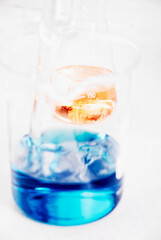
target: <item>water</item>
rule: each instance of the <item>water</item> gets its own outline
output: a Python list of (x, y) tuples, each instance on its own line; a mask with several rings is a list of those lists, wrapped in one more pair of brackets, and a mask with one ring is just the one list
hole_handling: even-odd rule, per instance
[(104, 134), (94, 133), (77, 130), (51, 130), (42, 134), (40, 138), (34, 139), (27, 135), (22, 138), (17, 147), (15, 164), (12, 167), (12, 186), (14, 199), (22, 211), (28, 216), (39, 221), (59, 225), (74, 225), (86, 223), (96, 220), (110, 213), (120, 200), (122, 180), (116, 178), (116, 161), (118, 153), (118, 145), (116, 141), (109, 136)]

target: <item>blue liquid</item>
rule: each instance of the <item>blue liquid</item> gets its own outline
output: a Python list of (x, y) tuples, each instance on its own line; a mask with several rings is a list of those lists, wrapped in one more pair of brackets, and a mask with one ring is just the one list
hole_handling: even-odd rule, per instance
[[(42, 222), (58, 225), (75, 225), (82, 224), (94, 221), (106, 215), (113, 210), (119, 201), (121, 196), (121, 192), (122, 180), (116, 178), (116, 160), (118, 152), (118, 145), (116, 141), (107, 135), (74, 130), (58, 130), (44, 133), (39, 139), (33, 139), (26, 135), (21, 141), (18, 151), (23, 150), (19, 156), (18, 162), (21, 162), (22, 166), (19, 165), (19, 169), (12, 165), (12, 187), (14, 199), (22, 211), (29, 217)], [(73, 161), (77, 163), (73, 166)]]

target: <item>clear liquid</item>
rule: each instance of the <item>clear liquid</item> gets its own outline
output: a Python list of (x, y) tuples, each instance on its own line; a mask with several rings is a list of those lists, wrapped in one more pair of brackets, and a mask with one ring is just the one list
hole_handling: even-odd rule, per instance
[(30, 217), (39, 221), (59, 225), (74, 225), (86, 223), (96, 220), (108, 214), (117, 204), (121, 195), (121, 190), (122, 180), (116, 178), (116, 161), (118, 153), (118, 145), (116, 141), (107, 135), (103, 134), (87, 132), (78, 130), (55, 130), (46, 132), (38, 139), (33, 139), (29, 136), (25, 136), (20, 142), (17, 150), (17, 154), (16, 158), (19, 169), (12, 165), (12, 186), (14, 198), (21, 210)]

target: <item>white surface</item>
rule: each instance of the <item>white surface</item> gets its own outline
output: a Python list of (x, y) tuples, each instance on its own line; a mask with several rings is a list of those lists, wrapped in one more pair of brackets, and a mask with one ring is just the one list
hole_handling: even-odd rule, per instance
[[(129, 149), (129, 158), (126, 173), (124, 192), (121, 202), (111, 214), (96, 222), (80, 226), (70, 227), (62, 227), (50, 226), (36, 222), (27, 218), (20, 213), (14, 203), (11, 195), (10, 176), (10, 171), (7, 147), (6, 108), (0, 91), (0, 134), (1, 146), (0, 151), (1, 155), (0, 166), (0, 239), (5, 240), (15, 239), (20, 240), (32, 239), (37, 240), (45, 239), (50, 240), (87, 239), (116, 240), (120, 239), (129, 240), (161, 240), (161, 162), (160, 158), (161, 154), (161, 106), (160, 108), (161, 95), (161, 0), (112, 0), (109, 4), (108, 18), (111, 23), (111, 30), (128, 36), (136, 42), (140, 48), (142, 57), (140, 62), (134, 73), (133, 77), (131, 97), (131, 119)], [(22, 15), (18, 12), (14, 14), (4, 6), (5, 0), (0, 1), (0, 42), (4, 41), (7, 37), (12, 35), (19, 31), (21, 27), (18, 22)], [(0, 81), (3, 86), (3, 75), (0, 70)]]

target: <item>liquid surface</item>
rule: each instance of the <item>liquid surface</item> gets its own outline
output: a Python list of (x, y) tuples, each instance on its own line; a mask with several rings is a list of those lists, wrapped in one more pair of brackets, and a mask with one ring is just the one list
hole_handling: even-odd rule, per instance
[(16, 162), (18, 169), (15, 164), (12, 167), (12, 183), (14, 199), (22, 210), (29, 216), (37, 220), (53, 224), (62, 225), (69, 225), (82, 224), (96, 220), (109, 213), (117, 204), (120, 199), (122, 180), (116, 178), (116, 160), (118, 153), (118, 145), (116, 141), (107, 135), (76, 130), (54, 130), (43, 133), (39, 139), (33, 139), (28, 135), (24, 136), (19, 143), (17, 151)]

